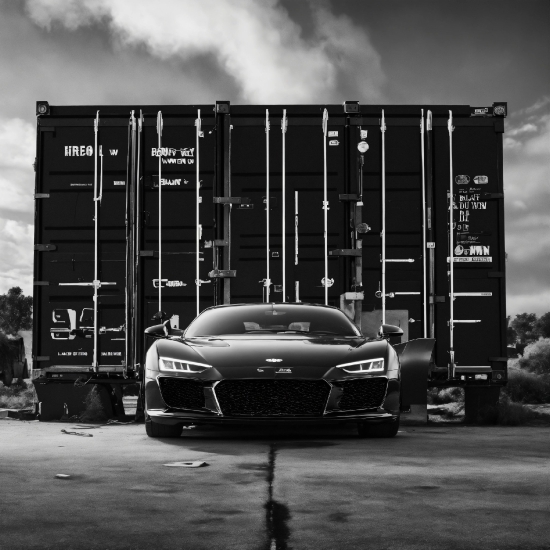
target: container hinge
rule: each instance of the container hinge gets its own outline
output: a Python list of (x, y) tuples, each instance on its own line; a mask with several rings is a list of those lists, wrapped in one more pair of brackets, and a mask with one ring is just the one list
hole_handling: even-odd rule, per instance
[(489, 357), (488, 360), (490, 362), (503, 362), (507, 363), (509, 358), (507, 357)]
[(155, 255), (155, 251), (151, 250), (142, 250), (138, 253), (142, 257), (154, 257)]
[(362, 292), (345, 292), (344, 295), (344, 300), (351, 300), (349, 301), (356, 300), (364, 300), (364, 293)]
[(34, 359), (37, 362), (48, 361), (50, 360), (50, 356), (34, 356), (33, 360)]
[(472, 374), (491, 373), (491, 366), (455, 366), (455, 374)]
[(429, 298), (429, 302), (430, 304), (437, 303), (445, 303), (446, 299), (446, 297), (444, 296), (430, 296)]
[(221, 101), (217, 101), (216, 104), (216, 112), (222, 114), (229, 114), (230, 112), (230, 102)]
[(34, 281), (33, 284), (33, 286), (49, 286), (49, 282), (47, 281)]
[(236, 270), (213, 270), (208, 273), (209, 278), (232, 278), (236, 277)]
[(229, 241), (227, 240), (219, 239), (215, 239), (213, 242), (213, 246), (216, 247), (225, 247), (229, 246)]
[(345, 101), (343, 105), (345, 114), (346, 113), (359, 113), (359, 102), (357, 101)]
[(356, 249), (338, 249), (331, 251), (329, 251), (329, 255), (332, 256), (346, 256), (361, 257), (362, 255), (362, 249), (358, 248)]
[(339, 200), (342, 201), (357, 201), (357, 202), (361, 201), (361, 199), (360, 195), (356, 194), (339, 194)]
[(37, 244), (33, 247), (35, 251), (53, 251), (57, 250), (57, 246), (52, 244)]
[(50, 194), (48, 193), (36, 193), (34, 196), (35, 199), (45, 199), (50, 198)]
[(504, 278), (505, 276), (504, 272), (489, 272), (487, 275), (488, 278)]
[(484, 193), (484, 198), (487, 199), (491, 200), (492, 199), (503, 199), (504, 197), (504, 193)]
[(213, 203), (216, 204), (250, 204), (250, 198), (246, 197), (213, 197)]

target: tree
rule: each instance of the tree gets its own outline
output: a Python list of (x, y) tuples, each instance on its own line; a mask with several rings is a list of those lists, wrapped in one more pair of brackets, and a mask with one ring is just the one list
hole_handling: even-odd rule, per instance
[(535, 327), (537, 320), (536, 314), (532, 313), (522, 313), (516, 315), (515, 319), (511, 321), (511, 326), (516, 332), (520, 344), (527, 344), (535, 341), (539, 338), (536, 333)]
[(510, 324), (511, 316), (506, 317), (507, 323), (507, 345), (510, 346), (515, 346), (515, 345), (517, 341), (517, 334), (515, 330)]
[(543, 315), (536, 321), (535, 328), (536, 334), (540, 337), (546, 338), (550, 338), (550, 312), (548, 312)]
[(21, 330), (30, 330), (32, 327), (32, 296), (24, 296), (21, 287), (13, 287), (5, 294), (0, 295), (0, 329), (7, 334), (15, 335)]
[(550, 374), (550, 338), (543, 338), (529, 344), (524, 350), (523, 357), (519, 359), (519, 366), (537, 374)]

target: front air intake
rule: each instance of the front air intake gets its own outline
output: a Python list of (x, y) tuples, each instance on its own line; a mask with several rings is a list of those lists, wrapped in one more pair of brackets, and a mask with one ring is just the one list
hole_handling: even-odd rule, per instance
[(163, 377), (158, 378), (162, 398), (169, 408), (199, 410), (205, 407), (205, 402), (203, 386), (202, 382), (190, 379)]
[(367, 378), (359, 379), (347, 380), (341, 383), (343, 390), (343, 394), (339, 403), (339, 409), (343, 411), (370, 409), (375, 409), (382, 406), (386, 394), (387, 386), (387, 378)]
[(325, 380), (223, 380), (214, 388), (222, 413), (226, 416), (274, 417), (319, 417), (323, 415), (330, 391), (330, 386)]

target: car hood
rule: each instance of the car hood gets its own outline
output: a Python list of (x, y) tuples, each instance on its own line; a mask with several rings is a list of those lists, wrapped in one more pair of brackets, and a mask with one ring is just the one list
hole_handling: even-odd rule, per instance
[[(304, 366), (328, 369), (338, 364), (371, 358), (385, 357), (388, 345), (386, 341), (370, 341), (363, 338), (305, 337), (256, 337), (198, 338), (183, 340), (163, 340), (156, 343), (159, 355), (185, 360), (203, 362), (211, 365), (217, 369), (235, 367), (295, 367)], [(277, 359), (277, 361), (267, 361), (270, 359)]]

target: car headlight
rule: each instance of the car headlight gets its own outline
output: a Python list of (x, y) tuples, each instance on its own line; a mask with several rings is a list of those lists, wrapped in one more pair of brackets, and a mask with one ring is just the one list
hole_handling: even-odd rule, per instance
[(349, 373), (366, 373), (379, 372), (384, 371), (384, 358), (377, 358), (373, 359), (337, 365), (337, 368), (340, 368)]
[(197, 373), (201, 373), (208, 369), (213, 367), (211, 365), (190, 361), (186, 361), (178, 359), (159, 357), (159, 369), (162, 371), (176, 372)]

